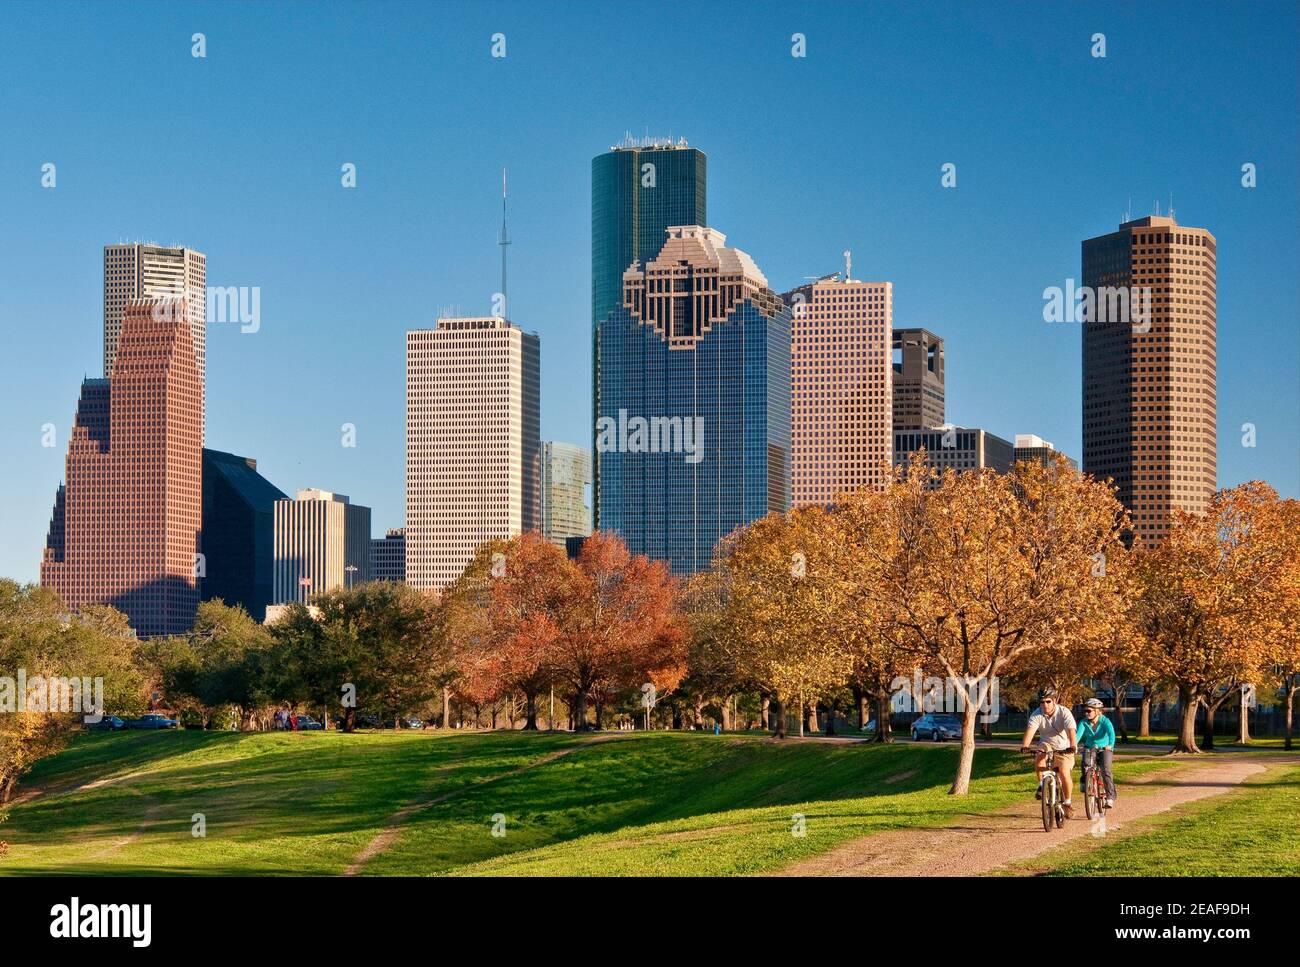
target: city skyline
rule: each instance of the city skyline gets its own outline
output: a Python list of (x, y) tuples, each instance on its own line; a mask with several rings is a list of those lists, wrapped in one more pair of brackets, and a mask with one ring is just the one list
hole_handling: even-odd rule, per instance
[[(111, 131), (89, 151), (72, 137), (45, 142), (22, 92), (44, 75), (19, 69), (14, 111), (20, 152), (5, 153), (1, 172), (15, 218), (0, 232), (17, 240), (10, 268), (27, 286), (4, 288), (0, 312), (6, 320), (41, 317), (42, 327), (12, 328), (1, 401), (9, 414), (3, 438), (18, 457), (2, 491), (9, 507), (0, 548), (0, 572), (34, 581), (81, 378), (100, 370), (103, 246), (138, 236), (207, 253), (213, 285), (260, 285), (264, 317), (257, 333), (208, 320), (207, 444), (257, 456), (261, 473), (289, 493), (318, 481), (373, 507), (376, 533), (402, 524), (401, 338), (405, 330), (427, 326), (446, 302), (487, 310), (497, 279), (495, 185), (501, 163), (511, 171), (511, 311), (543, 336), (542, 437), (582, 444), (590, 440), (591, 395), (579, 360), (590, 352), (585, 297), (589, 161), (630, 127), (685, 137), (708, 155), (713, 171), (709, 218), (743, 244), (781, 292), (853, 250), (857, 276), (894, 282), (896, 327), (929, 328), (947, 343), (949, 419), (1009, 439), (1028, 428), (1076, 458), (1082, 454), (1079, 325), (1042, 322), (1042, 289), (1080, 278), (1078, 243), (1113, 231), (1133, 194), (1135, 217), (1174, 189), (1180, 222), (1207, 228), (1221, 243), (1218, 401), (1219, 485), (1262, 477), (1287, 496), (1297, 494), (1297, 417), (1295, 304), (1296, 190), (1283, 173), (1295, 167), (1294, 122), (1260, 77), (1294, 78), (1296, 56), (1253, 34), (1257, 60), (1240, 78), (1217, 66), (1191, 82), (1218, 102), (1251, 103), (1251, 121), (1228, 116), (1211, 144), (1206, 121), (1176, 93), (1189, 83), (1141, 42), (1143, 17), (1119, 10), (1105, 16), (1063, 13), (1050, 25), (1032, 12), (997, 42), (1013, 63), (995, 78), (1009, 86), (1025, 60), (1047, 56), (1070, 65), (1028, 98), (1040, 137), (1009, 116), (994, 125), (1013, 151), (946, 119), (931, 86), (913, 95), (932, 108), (936, 134), (892, 159), (866, 154), (857, 136), (807, 113), (798, 122), (822, 151), (834, 146), (845, 160), (821, 172), (798, 154), (768, 153), (759, 163), (724, 121), (682, 104), (683, 79), (645, 102), (603, 103), (586, 118), (562, 120), (552, 140), (530, 124), (507, 139), (481, 131), (482, 143), (431, 175), (405, 170), (423, 165), (428, 151), (394, 134), (404, 163), (380, 161), (362, 133), (292, 157), (281, 131), (248, 163), (231, 152), (223, 175), (183, 145), (168, 145), (167, 165), (144, 173), (91, 160), (125, 139)], [(229, 84), (230, 48), (284, 41), (289, 26), (267, 12), (268, 40), (210, 10), (210, 60), (190, 63), (187, 18), (164, 15), (134, 42), (191, 95), (202, 86), (201, 116), (226, 122), (223, 137), (245, 130), (231, 112), (247, 82)], [(756, 92), (778, 111), (835, 83), (819, 56), (843, 68), (849, 41), (832, 37), (825, 16), (759, 11), (755, 26), (770, 35), (770, 71), (790, 78), (790, 95), (756, 79)], [(1136, 74), (1169, 99), (1160, 153), (1142, 150), (1097, 166), (1104, 148), (1132, 142), (1137, 124), (1122, 118), (1083, 139), (1051, 119), (1050, 95), (1068, 89), (1117, 98)], [(555, 43), (554, 30), (518, 8), (503, 8), (512, 55), (497, 65), (486, 54), (491, 16), (456, 15), (485, 38), (451, 59), (480, 82), (493, 67), (534, 71), (528, 49)], [(87, 69), (101, 69), (130, 17), (94, 36), (105, 21), (92, 11), (71, 35), (86, 47)], [(2, 16), (16, 27), (0, 45), (17, 67), (29, 62), (20, 39), (47, 30), (19, 8)], [(1205, 22), (1194, 12), (1165, 28), (1184, 57), (1208, 44)], [(1011, 266), (981, 250), (1013, 226), (1031, 237)], [(416, 198), (420, 216), (439, 209), (456, 195), (440, 232), (412, 230), (403, 198)], [(1110, 54), (1098, 65), (1085, 51), (1096, 19), (1109, 20)], [(963, 11), (947, 31), (956, 37), (994, 37), (978, 15)], [(927, 29), (902, 12), (885, 10), (878, 16), (913, 40)], [(373, 254), (358, 248), (375, 221), (397, 242)], [(790, 59), (788, 37), (797, 28), (809, 34), (808, 62)], [(904, 132), (896, 93), (885, 90), (879, 110)], [(264, 119), (284, 121), (292, 94), (270, 97)], [(358, 163), (356, 195), (339, 186), (339, 164)], [(58, 187), (39, 188), (40, 165), (58, 163)], [(492, 77), (473, 109), (507, 96)], [(210, 188), (178, 203), (174, 191), (190, 179)], [(1239, 168), (1259, 164), (1259, 188), (1242, 188)], [(958, 188), (940, 187), (940, 165), (957, 164)], [(339, 447), (339, 426), (357, 427), (357, 447)], [(93, 140), (101, 131), (89, 118), (70, 130)], [(1259, 431), (1254, 449), (1239, 445), (1247, 422)], [(529, 94), (511, 111), (536, 111), (539, 95)], [(278, 72), (305, 56), (290, 44)], [(39, 446), (45, 423), (56, 429), (55, 446)], [(1048, 161), (1058, 149), (1074, 156), (1065, 169)], [(954, 71), (937, 69), (932, 85), (951, 82)], [(899, 39), (885, 44), (887, 62), (903, 49)], [(208, 68), (206, 81), (182, 73)]]

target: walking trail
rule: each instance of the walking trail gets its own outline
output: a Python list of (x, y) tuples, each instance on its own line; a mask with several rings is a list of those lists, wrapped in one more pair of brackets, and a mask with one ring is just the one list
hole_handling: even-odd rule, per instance
[[(1031, 798), (1029, 789), (1025, 801), (992, 814), (968, 814), (954, 826), (895, 830), (858, 838), (818, 856), (803, 859), (780, 871), (781, 876), (974, 876), (1039, 856), (1063, 843), (1094, 834), (1094, 822), (1086, 818), (1082, 798), (1076, 787), (1074, 816), (1062, 829), (1043, 832), (1039, 804)], [(1120, 786), (1116, 807), (1105, 814), (1105, 833), (1114, 833), (1133, 820), (1160, 813), (1179, 805), (1229, 792), (1249, 777), (1265, 770), (1265, 766), (1245, 759), (1236, 758), (1177, 766)], [(1150, 788), (1137, 794), (1133, 786)]]

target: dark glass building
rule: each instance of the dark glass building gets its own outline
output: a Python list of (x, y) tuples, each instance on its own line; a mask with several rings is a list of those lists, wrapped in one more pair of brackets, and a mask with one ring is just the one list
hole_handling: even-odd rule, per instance
[[(599, 335), (602, 324), (623, 303), (622, 275), (634, 262), (650, 260), (662, 247), (666, 231), (670, 226), (707, 225), (706, 190), (707, 155), (682, 140), (650, 139), (628, 139), (592, 160), (592, 307), (593, 329), (593, 424), (601, 412), (601, 342)], [(594, 526), (600, 529), (602, 504), (599, 460), (593, 464)]]
[(256, 620), (263, 621), (267, 606), (273, 602), (273, 559), (274, 501), (287, 498), (285, 494), (258, 473), (255, 459), (204, 448), (203, 454), (202, 501), (202, 552), (204, 556), (204, 573), (199, 582), (202, 600), (219, 598), (229, 605), (241, 605)]
[(669, 562), (674, 573), (689, 574), (708, 568), (718, 539), (771, 511), (785, 511), (790, 501), (790, 312), (747, 253), (725, 246), (725, 236), (707, 226), (671, 226), (657, 256), (647, 264), (635, 263), (622, 275), (623, 299), (598, 326), (599, 388), (596, 442), (601, 486), (601, 528), (619, 533), (633, 552)]

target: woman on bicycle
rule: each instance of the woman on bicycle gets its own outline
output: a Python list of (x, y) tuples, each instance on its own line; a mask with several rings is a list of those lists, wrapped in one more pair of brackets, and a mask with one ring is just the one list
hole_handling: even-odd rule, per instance
[(1087, 700), (1084, 705), (1084, 720), (1078, 724), (1076, 740), (1078, 747), (1092, 752), (1085, 752), (1084, 761), (1086, 767), (1089, 754), (1096, 757), (1095, 767), (1100, 769), (1104, 781), (1106, 794), (1106, 807), (1111, 808), (1115, 805), (1116, 793), (1112, 772), (1113, 752), (1115, 741), (1115, 732), (1112, 724), (1107, 717), (1102, 714), (1103, 703), (1095, 697)]

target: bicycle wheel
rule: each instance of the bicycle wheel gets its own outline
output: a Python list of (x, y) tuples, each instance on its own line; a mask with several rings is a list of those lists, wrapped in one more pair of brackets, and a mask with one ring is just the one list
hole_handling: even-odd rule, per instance
[(1102, 804), (1095, 799), (1095, 788), (1092, 771), (1090, 770), (1085, 774), (1083, 784), (1085, 795), (1085, 807), (1087, 818), (1091, 819), (1100, 814)]
[(1041, 801), (1042, 821), (1045, 832), (1050, 832), (1053, 824), (1053, 816), (1055, 808), (1055, 784), (1050, 780), (1045, 780), (1043, 784)]

